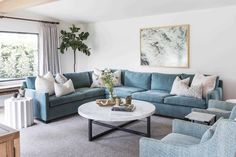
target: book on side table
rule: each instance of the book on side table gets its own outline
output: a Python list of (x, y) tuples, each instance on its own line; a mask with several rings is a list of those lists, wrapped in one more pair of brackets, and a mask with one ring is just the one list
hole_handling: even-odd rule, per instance
[(116, 105), (118, 106), (113, 106), (111, 110), (114, 111), (118, 111), (129, 112), (133, 112), (135, 109), (136, 108), (135, 105), (131, 104), (132, 105), (118, 105), (120, 106)]

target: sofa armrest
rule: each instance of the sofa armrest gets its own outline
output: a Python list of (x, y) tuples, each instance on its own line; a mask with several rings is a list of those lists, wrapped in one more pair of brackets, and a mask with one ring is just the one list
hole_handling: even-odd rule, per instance
[(187, 157), (189, 153), (188, 151), (188, 147), (173, 145), (166, 143), (163, 142), (159, 140), (148, 138), (143, 137), (143, 138), (140, 139), (139, 144), (139, 156), (142, 157), (185, 157), (185, 156)]
[(207, 102), (211, 99), (218, 100), (222, 100), (223, 98), (222, 89), (223, 88), (219, 87), (214, 90), (208, 93), (206, 97), (206, 102)]
[(172, 131), (173, 133), (177, 133), (191, 136), (199, 138), (203, 137), (202, 136), (206, 131), (206, 130), (210, 128), (211, 127), (203, 124), (194, 123), (187, 121), (176, 119), (174, 119), (172, 123)]
[(33, 98), (34, 110), (34, 115), (35, 117), (45, 121), (49, 120), (48, 119), (49, 102), (49, 94), (44, 92), (37, 91), (33, 89), (26, 89), (26, 96), (32, 97)]
[(236, 104), (234, 103), (227, 102), (223, 101), (215, 100), (209, 100), (208, 107), (209, 108), (216, 108), (228, 111), (232, 111), (233, 107), (236, 106)]

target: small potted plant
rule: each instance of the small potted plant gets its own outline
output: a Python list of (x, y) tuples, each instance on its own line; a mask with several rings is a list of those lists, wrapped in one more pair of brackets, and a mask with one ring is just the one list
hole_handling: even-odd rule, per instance
[(105, 87), (108, 89), (109, 94), (109, 98), (114, 101), (113, 88), (114, 83), (113, 85), (113, 79), (114, 77), (112, 72), (106, 69), (105, 71), (104, 69), (104, 71), (101, 78)]
[(19, 90), (18, 89), (20, 97), (25, 97), (25, 90), (24, 86), (21, 86)]

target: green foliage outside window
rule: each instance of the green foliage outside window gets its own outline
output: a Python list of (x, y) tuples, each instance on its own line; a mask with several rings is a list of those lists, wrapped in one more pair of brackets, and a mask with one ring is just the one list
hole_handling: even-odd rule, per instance
[(19, 78), (23, 78), (27, 76), (31, 76), (36, 75), (36, 74), (38, 70), (37, 63), (38, 57), (37, 59), (38, 52), (32, 47), (28, 45), (20, 44), (15, 43), (17, 44), (9, 43), (11, 44), (4, 43), (0, 43), (0, 80), (6, 79)]

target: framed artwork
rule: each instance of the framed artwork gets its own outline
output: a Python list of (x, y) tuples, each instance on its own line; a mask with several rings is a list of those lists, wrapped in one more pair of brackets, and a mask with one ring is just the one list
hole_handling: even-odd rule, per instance
[(140, 55), (141, 65), (151, 66), (164, 67), (189, 68), (189, 36), (190, 26), (188, 25), (177, 25), (175, 26), (154, 27), (152, 28), (144, 28), (140, 30)]

